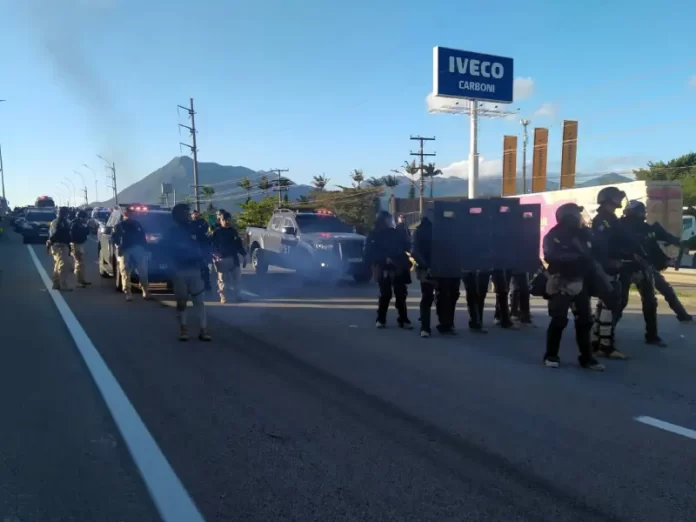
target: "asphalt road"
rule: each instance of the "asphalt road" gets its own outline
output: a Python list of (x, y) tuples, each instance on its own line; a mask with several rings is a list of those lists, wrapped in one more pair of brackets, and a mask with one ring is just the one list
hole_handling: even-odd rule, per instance
[[(463, 330), (458, 337), (419, 339), (416, 332), (398, 330), (392, 311), (388, 330), (375, 331), (375, 287), (350, 283), (305, 286), (290, 272), (243, 276), (249, 303), (208, 306), (213, 343), (178, 343), (172, 297), (162, 293), (155, 302), (125, 301), (90, 263), (94, 287), (69, 293), (48, 291), (33, 261), (50, 274), (51, 262), (41, 246), (25, 247), (12, 233), (0, 241), (0, 326), (3, 332), (2, 399), (5, 413), (0, 448), (5, 465), (0, 468), (0, 520), (20, 521), (69, 520), (158, 521), (198, 522), (184, 515), (188, 497), (206, 521), (650, 521), (691, 521), (696, 510), (696, 429), (695, 404), (696, 337), (691, 326), (679, 325), (667, 308), (659, 323), (668, 348), (658, 349), (642, 344), (642, 320), (633, 305), (620, 329), (620, 341), (633, 360), (608, 362), (606, 373), (585, 372), (576, 368), (572, 333), (567, 334), (561, 356), (566, 363), (559, 371), (542, 367), (545, 318), (543, 302), (533, 304), (538, 327), (476, 335)], [(418, 291), (411, 286), (412, 321), (416, 322)], [(465, 311), (461, 305), (456, 322), (465, 326)], [(89, 243), (90, 259), (96, 260), (96, 245)]]

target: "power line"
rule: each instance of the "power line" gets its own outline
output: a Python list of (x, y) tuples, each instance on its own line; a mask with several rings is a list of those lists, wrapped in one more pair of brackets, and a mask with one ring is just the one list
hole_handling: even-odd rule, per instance
[(194, 99), (190, 97), (190, 107), (180, 105), (176, 106), (184, 110), (188, 113), (191, 122), (191, 126), (189, 126), (179, 123), (179, 127), (187, 129), (189, 132), (192, 140), (191, 144), (180, 142), (180, 146), (185, 146), (191, 150), (193, 157), (193, 178), (194, 200), (195, 210), (200, 212), (199, 184), (198, 177), (198, 163), (197, 152), (198, 154), (195, 121)]
[(287, 193), (287, 186), (284, 186), (284, 182), (287, 178), (283, 178), (282, 174), (290, 171), (287, 169), (279, 169), (270, 169), (269, 172), (277, 175), (277, 180), (273, 183), (277, 184), (277, 188), (273, 189), (278, 192), (278, 200), (279, 206), (282, 205), (282, 194), (284, 187)]
[(419, 210), (422, 216), (424, 208), (424, 191), (425, 187), (424, 164), (424, 157), (436, 156), (436, 153), (424, 153), (424, 141), (435, 141), (435, 137), (410, 136), (410, 140), (414, 140), (419, 141), (419, 152), (410, 152), (410, 156), (418, 156), (420, 159), (420, 164), (419, 168), (420, 170), (419, 193)]

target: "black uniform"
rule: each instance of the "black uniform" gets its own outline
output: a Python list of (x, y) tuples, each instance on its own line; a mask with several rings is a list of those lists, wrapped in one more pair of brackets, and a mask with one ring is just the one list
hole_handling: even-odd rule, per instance
[(472, 331), (484, 333), (487, 331), (483, 326), (483, 315), (485, 300), (488, 290), (488, 286), (490, 281), (491, 273), (486, 271), (474, 271), (466, 273), (462, 279), (465, 290), (467, 306), (469, 317), (469, 327)]
[(80, 245), (84, 244), (86, 242), (90, 232), (89, 228), (79, 216), (78, 218), (74, 219), (70, 225), (71, 242)]
[(576, 342), (580, 353), (578, 359), (581, 366), (596, 370), (605, 369), (593, 358), (590, 335), (592, 324), (591, 298), (585, 283), (590, 271), (592, 261), (590, 235), (588, 230), (580, 227), (580, 221), (577, 227), (570, 226), (559, 220), (559, 224), (553, 227), (544, 238), (543, 243), (544, 258), (548, 266), (549, 281), (547, 285), (548, 303), (548, 312), (551, 319), (547, 331), (547, 338), (544, 362), (548, 367), (557, 367), (560, 361), (558, 356), (563, 332), (568, 322), (568, 309), (574, 314)]
[(517, 317), (522, 324), (531, 324), (531, 317), (530, 300), (531, 296), (530, 291), (530, 275), (527, 273), (512, 273), (511, 278), (510, 309), (510, 317)]
[(398, 323), (400, 327), (410, 328), (411, 324), (408, 318), (406, 305), (407, 291), (407, 285), (410, 281), (410, 261), (407, 254), (411, 246), (402, 233), (388, 223), (391, 216), (387, 214), (378, 218), (374, 228), (369, 234), (365, 243), (364, 259), (373, 269), (374, 277), (378, 283), (380, 295), (378, 300), (377, 325), (380, 329), (386, 325), (386, 317), (389, 304), (393, 294), (398, 315)]
[(191, 221), (191, 225), (200, 244), (205, 261), (201, 269), (201, 275), (204, 283), (205, 291), (211, 291), (212, 287), (211, 283), (210, 268), (209, 266), (211, 254), (208, 237), (209, 226), (206, 220), (201, 217)]
[(239, 261), (238, 255), (247, 256), (241, 239), (236, 229), (233, 226), (225, 227), (220, 226), (215, 228), (211, 236), (211, 244), (213, 252), (220, 258), (233, 258), (238, 265)]
[(113, 244), (118, 247), (119, 255), (122, 255), (132, 247), (137, 246), (146, 246), (147, 242), (144, 230), (138, 221), (132, 218), (122, 220), (115, 226), (110, 239)]
[[(641, 297), (642, 309), (646, 327), (645, 332), (645, 341), (652, 344), (663, 344), (658, 335), (657, 316), (657, 302), (654, 284), (654, 269), (646, 260), (642, 261), (633, 261), (624, 263), (620, 271), (621, 302), (622, 310), (628, 305), (630, 285), (635, 284)], [(651, 233), (651, 226), (645, 222), (644, 215), (631, 213), (631, 202), (627, 208), (624, 217), (620, 219), (623, 232), (629, 235), (638, 243), (644, 244), (649, 240)]]
[(436, 328), (443, 334), (454, 334), (454, 318), (456, 307), (456, 303), (459, 297), (459, 278), (432, 278), (430, 274), (432, 255), (432, 222), (426, 217), (416, 229), (413, 235), (413, 256), (418, 266), (417, 273), (420, 282), (421, 290), (420, 315), (422, 336), (429, 336), (431, 332), (431, 308), (434, 301), (436, 305), (436, 311), (439, 323)]
[(51, 224), (49, 231), (49, 242), (53, 244), (69, 246), (71, 241), (71, 227), (70, 222), (65, 214), (58, 217)]

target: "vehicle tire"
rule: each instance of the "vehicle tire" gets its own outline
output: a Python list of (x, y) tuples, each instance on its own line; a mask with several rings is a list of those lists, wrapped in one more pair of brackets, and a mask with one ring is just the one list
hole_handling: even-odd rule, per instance
[(257, 275), (263, 275), (267, 273), (269, 268), (263, 257), (263, 252), (261, 248), (257, 248), (252, 251), (251, 259), (252, 265)]

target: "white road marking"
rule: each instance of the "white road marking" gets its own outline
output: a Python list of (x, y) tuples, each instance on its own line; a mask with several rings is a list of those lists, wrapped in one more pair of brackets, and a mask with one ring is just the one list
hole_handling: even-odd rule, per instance
[(673, 424), (648, 416), (640, 416), (633, 419), (638, 422), (688, 438), (696, 440), (696, 430), (692, 430), (678, 425)]
[(242, 294), (249, 297), (259, 298), (260, 296), (260, 295), (244, 290), (242, 290), (241, 293)]
[(52, 289), (52, 283), (32, 247), (27, 244), (27, 249), (40, 276), (69, 331), (125, 442), (163, 522), (206, 522), (186, 490), (116, 379), (69, 307), (60, 292)]

